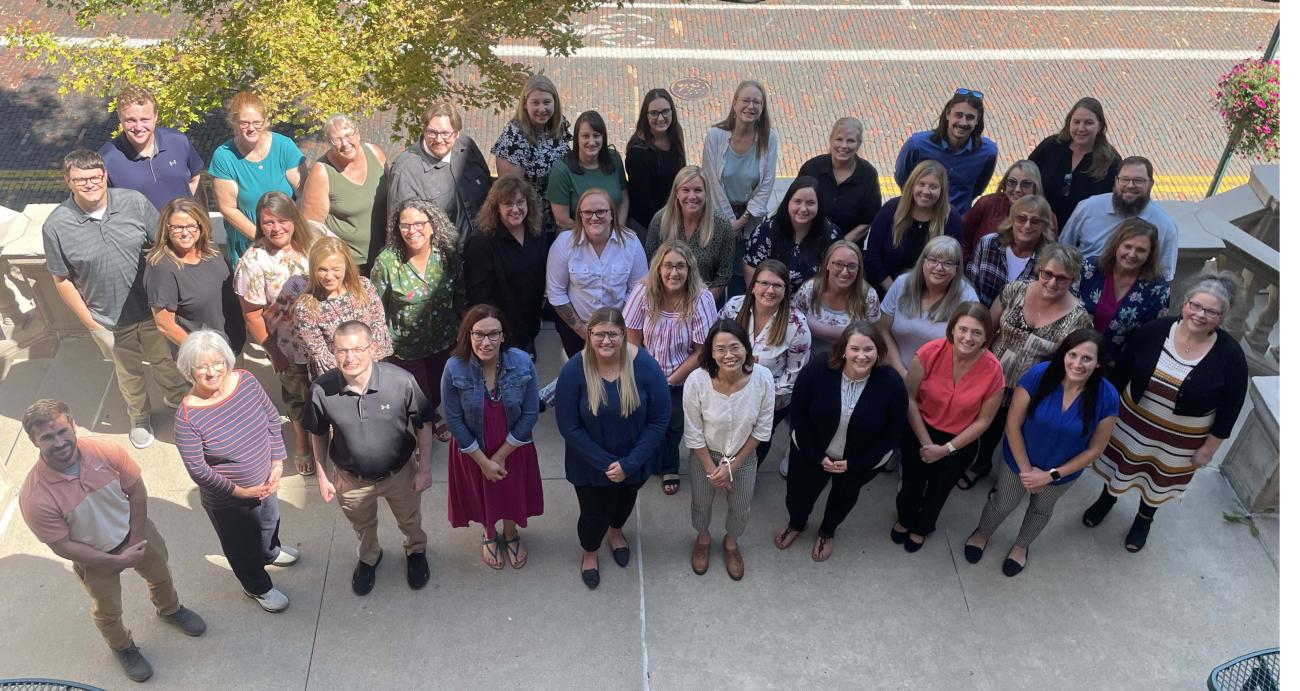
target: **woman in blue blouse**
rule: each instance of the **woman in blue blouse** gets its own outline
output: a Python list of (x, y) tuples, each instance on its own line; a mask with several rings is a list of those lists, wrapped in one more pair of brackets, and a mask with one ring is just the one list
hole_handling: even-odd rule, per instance
[(595, 310), (585, 325), (589, 335), (580, 354), (566, 362), (559, 377), (555, 393), (557, 426), (565, 441), (566, 478), (574, 485), (580, 507), (578, 534), (584, 553), (581, 565), (582, 581), (592, 590), (600, 584), (597, 551), (606, 533), (615, 562), (622, 568), (628, 564), (631, 551), (621, 529), (635, 506), (637, 493), (651, 469), (646, 466), (654, 458), (666, 430), (671, 413), (668, 386), (659, 366), (646, 350), (628, 344), (624, 320), (618, 309), (603, 307)]
[(1105, 335), (1107, 355), (1104, 364), (1107, 375), (1111, 373), (1129, 335), (1141, 326), (1158, 317), (1170, 304), (1170, 286), (1163, 276), (1158, 231), (1155, 226), (1139, 218), (1131, 218), (1122, 222), (1109, 238), (1101, 255), (1086, 259), (1081, 273), (1079, 294), (1083, 307), (1093, 317), (1094, 327)]
[(1028, 547), (1049, 522), (1055, 503), (1065, 494), (1084, 469), (1100, 456), (1111, 436), (1118, 414), (1119, 396), (1114, 386), (1104, 378), (1100, 358), (1105, 345), (1101, 334), (1091, 329), (1079, 329), (1066, 336), (1050, 361), (1033, 366), (1018, 382), (1008, 414), (1004, 445), (1005, 467), (1000, 468), (996, 489), (989, 496), (978, 526), (965, 543), (965, 559), (972, 564), (980, 561), (990, 536), (1028, 492), (1030, 502), (1017, 538), (1001, 567), (1005, 576), (1015, 576), (1026, 566)]

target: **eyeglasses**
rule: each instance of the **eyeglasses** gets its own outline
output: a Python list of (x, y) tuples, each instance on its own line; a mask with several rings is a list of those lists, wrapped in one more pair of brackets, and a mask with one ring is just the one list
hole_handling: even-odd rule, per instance
[(225, 370), (227, 366), (224, 361), (219, 361), (210, 363), (197, 365), (193, 366), (193, 372), (198, 373), (219, 373)]
[(985, 97), (981, 91), (964, 88), (957, 88), (954, 92), (954, 96), (971, 96), (977, 99), (981, 100)]
[(263, 120), (249, 121), (241, 120), (236, 123), (239, 129), (249, 129), (259, 131), (265, 127), (266, 121), (264, 118)]
[(1008, 177), (1006, 180), (1006, 187), (1009, 191), (1011, 189), (1032, 190), (1036, 186), (1032, 179), (1019, 179)]
[(500, 202), (498, 206), (503, 209), (513, 209), (517, 208), (526, 209), (528, 208), (528, 203), (526, 199), (518, 199), (518, 200), (506, 202)]
[(1151, 181), (1147, 178), (1141, 177), (1117, 177), (1116, 180), (1121, 186), (1141, 186), (1146, 184)]
[(359, 136), (359, 134), (355, 129), (335, 137), (330, 137), (328, 140), (331, 145), (332, 146), (337, 148)]
[(500, 329), (488, 332), (474, 331), (469, 332), (471, 339), (475, 342), (483, 342), (485, 341), (494, 343), (502, 339), (503, 333)]
[(1198, 312), (1209, 318), (1218, 318), (1222, 316), (1222, 311), (1217, 309), (1208, 308), (1196, 301), (1189, 299), (1185, 304), (1194, 312)]
[(1063, 178), (1063, 184), (1061, 194), (1062, 197), (1068, 197), (1071, 191), (1072, 173), (1066, 173)]
[(745, 106), (763, 106), (763, 99), (741, 98), (743, 99), (738, 99), (738, 103)]
[(771, 290), (779, 292), (783, 292), (786, 287), (784, 283), (773, 282), (760, 280), (755, 282), (754, 285), (761, 290)]
[(584, 210), (579, 212), (580, 217), (587, 220), (598, 220), (603, 219), (610, 215), (610, 210), (606, 209), (601, 209), (597, 210)]
[(671, 272), (686, 272), (688, 269), (688, 264), (684, 262), (664, 262), (660, 265), (662, 269)]
[(169, 224), (167, 228), (170, 234), (177, 235), (186, 235), (196, 233), (200, 227), (196, 224), (183, 224), (175, 225)]
[(399, 223), (398, 226), (400, 232), (414, 232), (419, 231), (429, 224), (431, 222), (427, 221), (421, 221), (410, 223)]
[(668, 109), (647, 111), (647, 115), (649, 119), (670, 119), (673, 113), (672, 108)]
[(446, 141), (453, 139), (458, 133), (454, 131), (441, 131), (425, 129), (424, 134), (431, 139)]
[(833, 273), (839, 273), (848, 272), (853, 273), (857, 272), (859, 268), (859, 264), (855, 263), (848, 263), (840, 261), (832, 261), (828, 264)]
[(1044, 226), (1046, 222), (1042, 218), (1021, 213), (1015, 217), (1015, 222), (1022, 225), (1028, 224), (1029, 225), (1039, 227)]
[(617, 342), (624, 334), (620, 331), (606, 331), (596, 332), (590, 332), (590, 340), (597, 342)]
[(958, 262), (936, 258), (928, 255), (925, 259), (925, 264), (931, 268), (940, 269), (947, 271), (953, 270), (957, 267)]
[(739, 355), (744, 353), (744, 347), (740, 344), (735, 344), (731, 346), (720, 346), (712, 348), (712, 353), (716, 356), (724, 356), (728, 354)]
[(344, 348), (336, 347), (334, 350), (336, 357), (341, 358), (345, 356), (352, 357), (359, 357), (364, 353), (369, 352), (371, 348), (370, 343), (362, 346), (351, 348)]
[(1065, 284), (1073, 282), (1073, 277), (1063, 274), (1059, 274), (1045, 269), (1041, 269), (1038, 274), (1040, 280), (1045, 283)]
[(102, 173), (97, 175), (73, 178), (69, 178), (69, 182), (74, 186), (79, 187), (96, 187), (103, 183), (106, 176)]

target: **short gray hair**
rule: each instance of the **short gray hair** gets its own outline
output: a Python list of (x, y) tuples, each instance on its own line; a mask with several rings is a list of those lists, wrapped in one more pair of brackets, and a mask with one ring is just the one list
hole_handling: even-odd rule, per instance
[(1043, 249), (1037, 263), (1039, 269), (1045, 268), (1046, 264), (1051, 261), (1056, 261), (1072, 279), (1080, 278), (1083, 262), (1083, 257), (1077, 248), (1062, 244), (1051, 244)]
[(327, 137), (331, 131), (347, 130), (350, 129), (359, 132), (359, 128), (354, 120), (347, 115), (341, 114), (336, 114), (329, 117), (324, 124), (324, 131)]
[(1184, 303), (1194, 295), (1198, 293), (1208, 293), (1221, 301), (1223, 312), (1228, 312), (1237, 304), (1241, 291), (1241, 283), (1239, 278), (1233, 273), (1226, 271), (1204, 271), (1189, 279), (1188, 288), (1183, 297)]
[(224, 335), (219, 332), (204, 328), (190, 333), (180, 347), (176, 357), (176, 366), (184, 378), (190, 383), (195, 383), (193, 373), (201, 358), (215, 353), (221, 356), (226, 366), (227, 373), (234, 369), (235, 356), (226, 340)]

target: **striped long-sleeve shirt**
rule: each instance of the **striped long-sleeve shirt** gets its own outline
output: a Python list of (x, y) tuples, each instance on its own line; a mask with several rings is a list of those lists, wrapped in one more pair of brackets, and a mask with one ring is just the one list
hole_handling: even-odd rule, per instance
[(239, 381), (233, 393), (225, 399), (211, 406), (193, 406), (183, 403), (177, 410), (175, 420), (175, 442), (187, 471), (199, 488), (204, 507), (219, 509), (237, 505), (242, 501), (232, 496), (235, 486), (250, 487), (262, 484), (268, 478), (272, 461), (283, 461), (286, 457), (278, 411), (254, 376), (246, 370), (234, 370)]

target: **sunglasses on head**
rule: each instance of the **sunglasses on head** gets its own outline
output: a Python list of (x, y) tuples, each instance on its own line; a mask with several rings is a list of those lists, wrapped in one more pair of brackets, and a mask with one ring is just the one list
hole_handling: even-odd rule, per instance
[(955, 96), (971, 96), (977, 99), (981, 100), (985, 97), (981, 91), (964, 88), (957, 88), (954, 93)]

